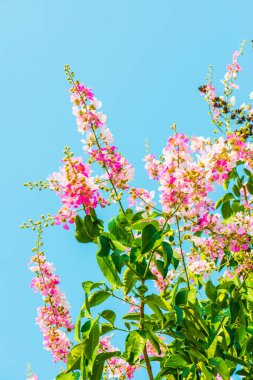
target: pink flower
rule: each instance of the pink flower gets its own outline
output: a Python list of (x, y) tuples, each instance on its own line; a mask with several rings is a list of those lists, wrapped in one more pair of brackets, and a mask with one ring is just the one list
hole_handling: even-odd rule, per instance
[(107, 168), (106, 173), (100, 178), (112, 180), (116, 188), (125, 190), (129, 188), (128, 182), (132, 180), (134, 175), (134, 169), (132, 165), (118, 152), (116, 146), (105, 146), (107, 147), (95, 149), (91, 148), (88, 151), (92, 158), (102, 166)]
[(45, 349), (50, 351), (52, 353), (54, 362), (59, 361), (66, 361), (71, 344), (69, 339), (66, 334), (62, 329), (69, 331), (73, 330), (74, 325), (72, 324), (69, 310), (69, 306), (65, 296), (60, 290), (59, 286), (59, 277), (54, 274), (54, 268), (52, 263), (48, 263), (43, 252), (40, 252), (31, 258), (31, 263), (37, 264), (35, 268), (33, 265), (31, 268), (32, 272), (36, 268), (36, 277), (32, 279), (31, 286), (35, 292), (40, 292), (43, 297), (44, 305), (38, 308), (38, 317), (36, 318), (36, 322), (39, 326), (44, 338), (43, 342)]
[[(108, 360), (108, 366), (105, 366), (104, 373), (105, 377), (109, 379), (111, 378), (115, 379), (122, 378), (122, 376), (124, 376), (128, 379), (132, 379), (134, 373), (137, 368), (138, 370), (138, 365), (133, 366), (128, 364), (126, 361), (118, 357), (113, 357)], [(119, 350), (111, 344), (110, 340), (112, 336), (104, 336), (106, 337), (101, 337), (99, 342), (100, 346), (99, 349), (99, 353), (106, 352), (111, 352)]]
[(89, 164), (83, 164), (81, 157), (71, 157), (67, 154), (63, 161), (65, 164), (58, 173), (54, 173), (48, 178), (50, 189), (55, 191), (59, 196), (63, 205), (60, 209), (58, 215), (55, 216), (55, 224), (65, 223), (63, 227), (67, 230), (69, 228), (66, 222), (71, 224), (74, 222), (76, 214), (75, 209), (81, 206), (85, 208), (86, 213), (89, 213), (90, 209), (95, 209), (100, 204), (103, 208), (107, 202), (99, 193), (99, 188), (95, 183), (94, 178), (90, 176), (91, 171)]

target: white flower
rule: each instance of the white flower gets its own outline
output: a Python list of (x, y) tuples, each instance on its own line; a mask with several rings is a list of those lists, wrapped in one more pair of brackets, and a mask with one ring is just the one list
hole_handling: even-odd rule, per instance
[(90, 104), (91, 104), (97, 109), (101, 108), (102, 104), (102, 102), (96, 98), (94, 98), (91, 102), (90, 100)]
[(235, 96), (232, 96), (230, 99), (230, 104), (233, 106), (235, 106), (236, 100), (235, 101)]

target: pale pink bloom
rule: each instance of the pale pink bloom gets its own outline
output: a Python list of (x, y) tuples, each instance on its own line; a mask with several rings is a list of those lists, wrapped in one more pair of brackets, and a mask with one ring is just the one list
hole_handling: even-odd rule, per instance
[[(55, 269), (52, 263), (47, 262), (44, 253), (41, 252), (31, 258), (31, 263), (37, 264), (36, 269), (36, 277), (32, 279), (31, 286), (35, 292), (40, 292), (44, 301), (44, 306), (40, 306), (38, 309), (38, 316), (36, 319), (36, 323), (38, 324), (43, 335), (43, 342), (45, 349), (50, 351), (52, 353), (54, 362), (58, 361), (66, 361), (69, 350), (71, 346), (71, 343), (65, 332), (61, 330), (71, 331), (75, 325), (72, 324), (69, 309), (69, 305), (65, 295), (60, 291), (59, 284), (59, 276), (54, 274)], [(34, 271), (34, 265), (31, 266), (33, 273)]]
[(153, 208), (155, 207), (155, 203), (153, 200), (155, 193), (154, 191), (150, 191), (150, 192), (144, 189), (140, 188), (131, 188), (129, 192), (130, 196), (128, 199), (129, 205), (130, 207), (134, 206), (136, 207), (136, 211), (147, 211), (147, 213), (143, 214), (143, 218), (148, 217), (148, 214), (152, 214), (153, 212)]
[(87, 214), (89, 213), (91, 209), (95, 209), (99, 204), (102, 208), (108, 203), (100, 194), (98, 185), (96, 185), (94, 177), (91, 177), (91, 170), (89, 164), (83, 164), (81, 157), (65, 157), (63, 161), (65, 165), (61, 167), (59, 173), (53, 173), (48, 179), (50, 189), (55, 191), (59, 196), (63, 205), (60, 209), (58, 215), (55, 216), (55, 224), (58, 225), (62, 223), (65, 229), (69, 228), (67, 223), (73, 224), (75, 220), (76, 214), (75, 209), (79, 207), (84, 207)]
[(236, 102), (235, 96), (232, 96), (230, 99), (230, 104), (233, 106), (235, 106)]

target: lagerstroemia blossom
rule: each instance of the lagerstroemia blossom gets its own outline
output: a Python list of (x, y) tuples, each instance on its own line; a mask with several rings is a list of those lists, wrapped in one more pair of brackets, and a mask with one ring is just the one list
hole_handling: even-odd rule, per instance
[[(96, 257), (98, 265), (106, 282), (85, 281), (82, 285), (84, 292), (83, 303), (75, 328), (76, 345), (72, 347), (66, 332), (73, 330), (67, 301), (59, 288), (59, 278), (41, 250), (42, 221), (31, 225), (40, 233), (30, 268), (36, 275), (31, 286), (43, 296), (44, 306), (38, 308), (37, 322), (44, 336), (44, 347), (52, 353), (54, 361), (67, 361), (66, 371), (59, 374), (60, 379), (108, 379), (132, 379), (137, 370), (146, 370), (148, 379), (218, 379), (229, 380), (235, 372), (248, 380), (252, 379), (252, 356), (253, 302), (252, 281), (253, 258), (252, 253), (253, 219), (253, 144), (250, 139), (253, 134), (253, 103), (238, 105), (233, 92), (240, 87), (236, 83), (238, 73), (242, 70), (238, 61), (241, 50), (234, 53), (223, 80), (223, 94), (219, 95), (211, 80), (199, 88), (208, 105), (212, 122), (222, 134), (216, 138), (188, 136), (172, 127), (173, 131), (159, 157), (149, 153), (144, 158), (146, 170), (156, 189), (147, 190), (141, 187), (129, 187), (135, 170), (115, 145), (112, 133), (106, 125), (106, 117), (100, 110), (102, 103), (95, 97), (92, 89), (75, 80), (67, 65), (66, 71), (71, 87), (71, 99), (78, 132), (84, 135), (82, 140), (84, 157), (76, 157), (66, 148), (62, 168), (48, 177), (48, 187), (58, 195), (62, 204), (57, 214), (49, 220), (52, 224), (61, 225), (67, 230), (75, 222), (77, 240), (82, 244), (93, 243), (97, 245)], [(101, 209), (117, 201), (120, 212), (108, 222), (108, 231), (97, 215)], [(108, 298), (120, 301), (122, 309), (130, 305), (120, 324), (118, 313), (101, 306)], [(126, 334), (125, 350), (121, 352), (111, 342), (111, 331)], [(159, 374), (154, 375), (153, 360), (160, 366)], [(124, 193), (129, 207), (124, 206)]]
[(34, 248), (35, 255), (31, 257), (30, 265), (30, 269), (36, 276), (32, 279), (31, 286), (35, 292), (40, 292), (44, 301), (44, 306), (38, 307), (38, 316), (36, 321), (43, 335), (43, 342), (45, 349), (52, 353), (54, 362), (63, 360), (62, 361), (66, 362), (67, 357), (71, 343), (65, 331), (71, 331), (74, 327), (71, 320), (68, 303), (64, 294), (60, 290), (59, 285), (60, 281), (58, 276), (54, 274), (54, 268), (52, 263), (47, 262), (44, 252), (40, 250), (42, 245), (41, 238), (42, 228), (40, 224), (38, 227), (39, 236), (37, 242), (37, 247)]

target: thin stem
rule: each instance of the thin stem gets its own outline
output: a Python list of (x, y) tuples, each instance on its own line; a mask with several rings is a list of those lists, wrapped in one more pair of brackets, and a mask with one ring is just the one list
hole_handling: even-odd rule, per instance
[[(247, 204), (248, 205), (249, 204), (248, 199), (246, 188), (246, 187), (244, 184), (243, 189), (245, 201)], [(249, 216), (250, 214), (250, 210), (248, 209), (246, 209), (246, 212)]]
[(176, 217), (177, 228), (178, 232), (178, 237), (180, 249), (181, 254), (182, 258), (183, 264), (184, 269), (187, 281), (188, 288), (190, 291), (190, 285), (187, 269), (185, 261), (184, 253), (182, 247), (183, 242), (182, 244), (182, 242), (180, 228), (179, 224), (178, 217)]
[[(143, 352), (144, 356), (144, 358), (146, 365), (149, 378), (149, 380), (153, 380), (154, 379), (152, 371), (152, 369), (148, 355), (147, 350), (146, 344), (145, 344)], [(141, 298), (140, 311), (140, 327), (143, 331), (144, 329), (143, 323), (144, 317), (144, 306), (145, 306), (143, 298)], [(144, 282), (146, 281), (142, 281), (143, 286), (144, 284)]]
[[(40, 223), (39, 231), (38, 232), (37, 247), (36, 252), (37, 250), (36, 256), (37, 254), (39, 268), (40, 270), (40, 274), (42, 278), (42, 279), (45, 289), (47, 289), (46, 281), (42, 270), (41, 264), (42, 264), (40, 260), (40, 244), (42, 231), (42, 227)], [(55, 316), (55, 307), (52, 301), (52, 299), (50, 295), (47, 290), (47, 297), (50, 304), (51, 305), (54, 316)], [(56, 327), (58, 327), (58, 323), (56, 323)], [(39, 275), (39, 272), (36, 272), (37, 275)], [(43, 255), (44, 257), (44, 254)], [(45, 303), (46, 305), (46, 302)]]
[(244, 277), (242, 282), (240, 286), (235, 293), (234, 298), (236, 298), (244, 284), (249, 274), (248, 272), (247, 272)]
[(126, 299), (124, 299), (115, 295), (114, 293), (111, 293), (112, 296), (117, 299), (127, 303), (131, 305), (139, 308), (141, 306), (134, 304), (134, 303), (129, 301)]

